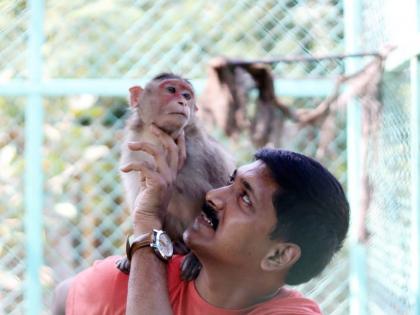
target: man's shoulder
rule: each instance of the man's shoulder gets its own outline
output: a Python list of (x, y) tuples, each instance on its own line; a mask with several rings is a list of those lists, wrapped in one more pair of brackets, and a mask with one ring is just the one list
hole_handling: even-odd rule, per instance
[(289, 289), (283, 288), (276, 297), (268, 301), (257, 306), (253, 311), (248, 314), (253, 315), (296, 315), (322, 315), (321, 310), (316, 302), (304, 296), (298, 291)]
[[(66, 309), (66, 313), (71, 314), (124, 314), (128, 280), (128, 276), (117, 269), (115, 263), (121, 257), (117, 256), (112, 256), (101, 260), (95, 261), (93, 265), (75, 276), (70, 287), (67, 298)], [(113, 304), (108, 302), (113, 300)]]
[[(66, 310), (67, 314), (125, 314), (125, 306), (127, 298), (128, 282), (128, 275), (122, 272), (116, 267), (116, 263), (120, 256), (111, 256), (101, 260), (95, 261), (92, 266), (75, 276), (70, 287), (66, 305)], [(182, 256), (176, 256), (168, 262), (168, 287), (174, 291), (181, 281), (179, 275), (180, 275), (179, 268), (182, 261)]]

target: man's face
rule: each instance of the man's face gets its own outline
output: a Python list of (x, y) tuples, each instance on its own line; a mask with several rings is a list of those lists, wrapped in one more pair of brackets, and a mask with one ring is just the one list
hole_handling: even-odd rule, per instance
[[(271, 177), (269, 169), (262, 161), (256, 161), (238, 169), (234, 174), (232, 182), (227, 186), (207, 192), (206, 201), (214, 208), (218, 220), (210, 219), (208, 215), (200, 215), (184, 233), (184, 239), (186, 243), (199, 258), (203, 262), (207, 260), (211, 260), (234, 266), (245, 266), (249, 268), (259, 268), (261, 261), (274, 241), (269, 236), (277, 221), (275, 210), (272, 203), (273, 193), (279, 188)], [(216, 221), (218, 221), (217, 228), (212, 227)]]

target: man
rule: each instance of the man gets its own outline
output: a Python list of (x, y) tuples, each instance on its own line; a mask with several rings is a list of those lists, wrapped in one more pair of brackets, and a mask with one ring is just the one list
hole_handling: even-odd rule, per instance
[[(67, 314), (156, 314), (321, 314), (316, 303), (304, 297), (298, 292), (284, 288), (285, 284), (295, 285), (308, 281), (322, 271), (342, 244), (348, 229), (349, 219), (349, 207), (342, 188), (336, 179), (316, 161), (297, 153), (271, 149), (264, 149), (257, 152), (255, 161), (236, 170), (229, 185), (208, 192), (206, 196), (207, 205), (202, 213), (184, 233), (184, 240), (203, 266), (194, 281), (181, 281), (180, 274), (182, 257), (176, 256), (167, 262), (161, 261), (150, 247), (137, 247), (128, 254), (132, 256), (130, 277), (115, 268), (116, 257), (110, 257), (96, 264), (59, 288), (57, 298), (58, 305), (67, 303)], [(158, 148), (144, 143), (138, 144), (136, 149), (145, 151), (155, 156), (156, 166), (132, 163), (125, 168), (129, 171), (142, 171), (146, 188), (136, 200), (136, 210), (133, 215), (134, 234), (141, 238), (155, 229), (161, 229), (162, 225), (158, 212), (165, 210), (179, 162), (178, 146), (162, 133), (161, 137), (169, 153), (167, 158)]]

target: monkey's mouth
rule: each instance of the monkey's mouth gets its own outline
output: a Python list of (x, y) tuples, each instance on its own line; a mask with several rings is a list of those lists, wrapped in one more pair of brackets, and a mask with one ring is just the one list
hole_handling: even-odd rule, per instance
[(182, 116), (186, 118), (188, 116), (183, 112), (173, 112), (169, 114), (171, 115), (175, 115)]
[(213, 230), (216, 230), (218, 226), (219, 222), (219, 220), (216, 211), (206, 202), (203, 204), (201, 216), (203, 217), (204, 221), (205, 221), (210, 225)]

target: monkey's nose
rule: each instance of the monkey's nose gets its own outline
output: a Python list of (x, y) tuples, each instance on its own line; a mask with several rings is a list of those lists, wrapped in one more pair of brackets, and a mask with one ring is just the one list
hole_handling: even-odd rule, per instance
[(182, 105), (180, 106), (185, 106), (186, 104), (186, 103), (182, 101), (178, 101), (178, 104)]

